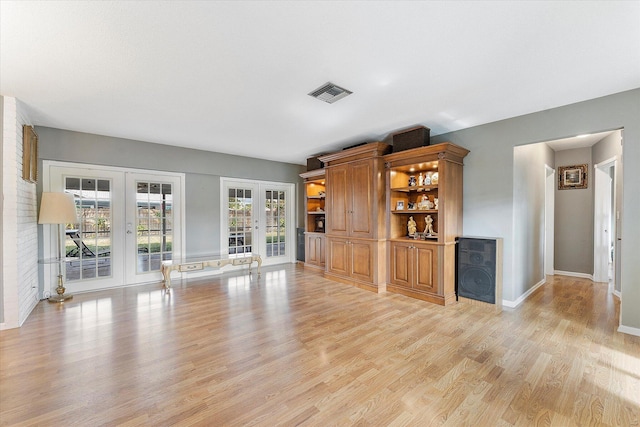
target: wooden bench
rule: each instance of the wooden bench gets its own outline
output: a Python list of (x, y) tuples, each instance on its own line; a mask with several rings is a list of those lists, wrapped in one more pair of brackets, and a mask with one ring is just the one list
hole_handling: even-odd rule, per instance
[(209, 258), (190, 259), (184, 260), (168, 260), (162, 262), (161, 269), (164, 279), (164, 284), (165, 288), (171, 288), (170, 275), (172, 271), (186, 272), (202, 270), (206, 268), (221, 268), (227, 265), (249, 265), (249, 272), (251, 275), (251, 263), (257, 262), (257, 273), (260, 274), (260, 269), (262, 261), (260, 255), (252, 254), (253, 255), (242, 256), (230, 258), (226, 257), (217, 259)]

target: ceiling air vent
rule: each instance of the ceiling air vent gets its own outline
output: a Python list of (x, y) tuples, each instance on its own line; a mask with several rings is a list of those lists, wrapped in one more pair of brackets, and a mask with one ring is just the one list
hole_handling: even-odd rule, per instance
[(317, 89), (307, 94), (327, 103), (333, 103), (353, 93), (332, 83), (328, 82)]

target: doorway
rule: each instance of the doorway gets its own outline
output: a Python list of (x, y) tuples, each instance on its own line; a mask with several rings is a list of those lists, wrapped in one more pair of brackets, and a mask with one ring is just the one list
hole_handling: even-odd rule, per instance
[(264, 265), (269, 265), (294, 262), (295, 251), (294, 184), (288, 184), (259, 181), (222, 178), (221, 183), (222, 190), (221, 213), (221, 248), (223, 255), (231, 257), (240, 257), (249, 254), (260, 254)]
[[(44, 161), (43, 191), (64, 192), (73, 194), (78, 214), (78, 223), (65, 225), (62, 248), (65, 258), (63, 275), (66, 287), (72, 292), (82, 292), (163, 280), (160, 271), (162, 261), (182, 256), (183, 246), (183, 198), (184, 175), (180, 174)], [(57, 251), (55, 247), (57, 227), (50, 227), (50, 232), (43, 232), (44, 258), (52, 258)], [(44, 282), (44, 293), (50, 292), (52, 285), (52, 275), (45, 271)]]

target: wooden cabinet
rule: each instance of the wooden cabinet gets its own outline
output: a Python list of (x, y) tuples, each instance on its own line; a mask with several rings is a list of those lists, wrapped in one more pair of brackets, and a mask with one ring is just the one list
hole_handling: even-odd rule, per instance
[(368, 284), (373, 284), (376, 276), (375, 255), (377, 251), (377, 246), (376, 242), (370, 240), (356, 239), (349, 239), (337, 237), (328, 237), (328, 247), (329, 261), (327, 267), (327, 272), (335, 278), (343, 278), (340, 281), (348, 283), (352, 279), (360, 283), (362, 288), (378, 291)]
[(305, 264), (310, 264), (308, 265), (325, 269), (325, 235), (322, 233), (307, 232), (309, 233), (305, 233)]
[(299, 174), (304, 180), (305, 204), (305, 266), (324, 269), (325, 263), (325, 249), (326, 199), (325, 172), (323, 169), (319, 169)]
[[(444, 305), (455, 302), (455, 250), (456, 238), (462, 234), (462, 178), (463, 158), (468, 154), (468, 150), (450, 143), (412, 149), (385, 156), (387, 171), (387, 226), (389, 245), (389, 273), (387, 290)], [(417, 232), (410, 236), (409, 221), (415, 222)]]
[(348, 236), (364, 238), (373, 238), (376, 233), (374, 223), (375, 210), (373, 210), (371, 197), (374, 190), (374, 184), (373, 180), (375, 164), (369, 159), (352, 163), (340, 165), (327, 169), (327, 181), (330, 182), (329, 203), (331, 210), (329, 216), (327, 233), (337, 236)]
[(375, 142), (318, 157), (325, 164), (326, 178), (326, 199), (327, 213), (326, 236), (327, 264), (325, 276), (332, 279), (377, 292), (385, 291), (386, 285), (385, 241), (386, 237), (385, 220), (385, 177), (383, 156), (390, 151), (390, 145), (379, 142)]
[(438, 246), (436, 245), (417, 242), (413, 243), (403, 242), (390, 242), (390, 255), (392, 259), (391, 265), (393, 268), (390, 272), (390, 284), (437, 294), (439, 290), (438, 285), (437, 269), (438, 263)]

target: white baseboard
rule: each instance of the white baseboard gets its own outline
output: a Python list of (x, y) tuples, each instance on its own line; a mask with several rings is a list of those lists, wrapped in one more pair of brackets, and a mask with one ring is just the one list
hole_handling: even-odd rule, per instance
[(510, 308), (515, 308), (519, 305), (530, 296), (533, 292), (546, 283), (546, 279), (543, 279), (535, 285), (517, 299), (517, 300), (513, 301), (503, 300), (503, 306)]
[(621, 325), (618, 328), (618, 332), (636, 336), (640, 336), (640, 328), (635, 328), (627, 326)]
[(593, 280), (593, 275), (591, 274), (572, 272), (557, 270), (555, 270), (554, 274), (559, 275), (568, 276), (572, 277), (585, 278), (591, 280)]
[(621, 292), (616, 290), (615, 290), (611, 293), (619, 299), (621, 300)]

